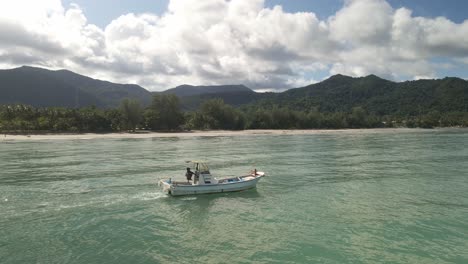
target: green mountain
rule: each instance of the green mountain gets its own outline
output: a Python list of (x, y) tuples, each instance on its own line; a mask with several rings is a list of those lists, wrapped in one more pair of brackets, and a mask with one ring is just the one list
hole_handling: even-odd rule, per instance
[(259, 104), (266, 106), (280, 105), (299, 110), (317, 110), (321, 112), (349, 112), (355, 107), (361, 107), (371, 113), (382, 115), (392, 114), (413, 115), (427, 113), (431, 111), (446, 112), (453, 112), (457, 111), (466, 112), (468, 108), (468, 81), (458, 78), (447, 78), (436, 80), (423, 80), (400, 82), (392, 82), (373, 75), (357, 78), (340, 75), (336, 75), (319, 83), (300, 88), (292, 89), (260, 100)]
[(322, 112), (351, 112), (354, 107), (361, 107), (370, 113), (378, 115), (417, 115), (437, 111), (441, 113), (450, 112), (466, 112), (468, 108), (468, 81), (458, 78), (447, 78), (436, 80), (423, 80), (400, 82), (393, 82), (374, 75), (356, 78), (337, 74), (319, 83), (299, 88), (291, 89), (281, 93), (257, 93), (242, 85), (224, 86), (194, 86), (184, 85), (168, 90), (162, 93), (173, 93), (180, 97), (183, 110), (195, 110), (206, 100), (217, 98), (223, 99), (225, 103), (238, 107), (239, 106), (262, 107), (268, 109), (274, 107), (287, 107), (291, 109), (303, 111), (316, 110)]
[(181, 85), (176, 87), (162, 92), (162, 93), (167, 94), (174, 94), (180, 97), (184, 97), (200, 95), (209, 94), (223, 94), (228, 93), (226, 94), (237, 93), (242, 93), (242, 92), (251, 94), (256, 93), (249, 88), (243, 85), (223, 85), (203, 86)]
[[(218, 98), (223, 99), (225, 103), (237, 107), (263, 108), (268, 109), (286, 107), (290, 109), (303, 111), (338, 112), (351, 112), (353, 108), (360, 107), (368, 112), (379, 116), (386, 115), (418, 115), (434, 112), (468, 112), (468, 81), (457, 78), (447, 78), (435, 80), (424, 80), (400, 82), (392, 82), (373, 75), (357, 78), (340, 75), (335, 75), (322, 82), (299, 88), (291, 89), (281, 93), (257, 93), (243, 85), (197, 86), (183, 85), (161, 92), (163, 94), (174, 94), (179, 97), (183, 110), (196, 110), (204, 102), (210, 99)], [(148, 105), (153, 94), (160, 94), (155, 92), (152, 93), (137, 85), (119, 84), (94, 79), (65, 70), (54, 71), (31, 67), (21, 67), (16, 69), (6, 70), (0, 70), (0, 104), (9, 104), (20, 103), (40, 107), (48, 106), (79, 107), (94, 105), (103, 108), (110, 108), (117, 107), (124, 97), (137, 99), (144, 105)]]
[(151, 93), (147, 90), (138, 85), (132, 84), (120, 84), (94, 79), (66, 70), (58, 70), (56, 76), (66, 82), (74, 84), (74, 86), (79, 87), (83, 91), (93, 95), (101, 100), (106, 107), (117, 107), (124, 98), (130, 98), (139, 100), (142, 104), (147, 105), (151, 99)]
[(123, 98), (132, 98), (137, 99), (144, 104), (148, 104), (151, 99), (151, 93), (138, 85), (124, 84), (118, 84), (94, 79), (65, 70), (53, 71), (39, 68), (23, 66), (23, 67), (7, 70), (0, 70), (0, 104), (9, 104), (20, 103), (40, 107), (52, 106), (69, 107), (82, 107), (94, 105), (103, 108), (108, 108), (117, 107)]
[(176, 94), (180, 99), (183, 110), (189, 111), (197, 109), (202, 103), (208, 100), (218, 98), (222, 99), (227, 104), (234, 106), (240, 106), (246, 104), (252, 103), (264, 97), (259, 93), (257, 93), (243, 85), (229, 85), (207, 86), (200, 86), (183, 85), (161, 92), (164, 94)]
[(183, 110), (188, 111), (195, 110), (204, 102), (211, 99), (222, 99), (226, 104), (231, 105), (237, 107), (248, 104), (252, 104), (265, 97), (261, 94), (253, 92), (249, 93), (250, 92), (232, 92), (230, 93), (218, 93), (204, 94), (189, 96), (180, 97), (180, 99)]

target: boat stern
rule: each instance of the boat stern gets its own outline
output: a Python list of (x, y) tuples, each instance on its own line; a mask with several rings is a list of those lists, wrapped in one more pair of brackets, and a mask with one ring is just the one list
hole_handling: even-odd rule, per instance
[(163, 192), (168, 193), (166, 194), (171, 194), (172, 186), (172, 180), (170, 179), (166, 179), (164, 180), (160, 180), (158, 184), (161, 188), (162, 187)]

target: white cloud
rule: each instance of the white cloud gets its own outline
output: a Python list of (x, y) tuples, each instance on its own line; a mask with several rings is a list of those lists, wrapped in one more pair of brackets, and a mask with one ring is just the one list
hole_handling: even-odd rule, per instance
[(0, 58), (3, 68), (27, 64), (53, 68), (65, 68), (98, 78), (119, 82), (134, 82), (150, 89), (165, 89), (181, 84), (233, 84), (242, 83), (253, 88), (278, 89), (301, 86), (317, 81), (310, 76), (327, 71), (331, 74), (339, 73), (355, 76), (373, 74), (392, 79), (410, 79), (420, 76), (435, 77), (440, 66), (430, 62), (432, 58), (440, 57), (468, 65), (468, 43), (465, 38), (468, 34), (468, 20), (458, 25), (444, 17), (434, 18), (414, 17), (408, 8), (393, 9), (385, 0), (347, 0), (341, 10), (326, 20), (320, 20), (312, 12), (288, 13), (279, 6), (266, 9), (263, 0), (171, 0), (166, 12), (160, 16), (152, 14), (124, 14), (102, 29), (87, 22), (86, 14), (76, 5), (64, 8), (59, 0), (26, 1), (22, 0), (0, 0), (2, 4), (0, 11)]
[(369, 45), (384, 44), (389, 41), (392, 24), (392, 15), (393, 11), (390, 5), (383, 0), (356, 0), (354, 1), (348, 1), (342, 9), (329, 19), (330, 31), (332, 38), (344, 43), (353, 45), (354, 46)]

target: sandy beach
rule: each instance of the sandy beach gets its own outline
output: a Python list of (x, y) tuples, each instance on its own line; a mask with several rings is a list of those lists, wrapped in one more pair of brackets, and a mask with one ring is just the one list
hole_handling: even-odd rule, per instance
[(41, 140), (79, 140), (109, 138), (117, 139), (122, 138), (129, 138), (133, 139), (144, 138), (184, 137), (207, 137), (230, 136), (268, 135), (295, 135), (318, 134), (349, 133), (354, 133), (358, 132), (367, 133), (396, 132), (401, 132), (420, 131), (420, 129), (396, 128), (383, 128), (379, 129), (352, 129), (330, 130), (259, 130), (225, 131), (227, 130), (199, 131), (195, 130), (186, 132), (149, 132), (127, 133), (109, 133), (99, 134), (93, 133), (71, 134), (41, 134), (19, 135), (4, 134), (0, 136), (0, 141), (18, 141)]

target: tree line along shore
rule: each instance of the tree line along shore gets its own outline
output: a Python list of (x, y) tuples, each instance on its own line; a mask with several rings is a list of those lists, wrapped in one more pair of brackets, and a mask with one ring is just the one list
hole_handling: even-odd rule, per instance
[(362, 107), (353, 107), (350, 111), (322, 112), (314, 108), (306, 110), (298, 110), (277, 105), (253, 104), (236, 108), (227, 104), (221, 99), (211, 99), (204, 102), (195, 111), (182, 112), (178, 96), (170, 94), (159, 94), (153, 96), (151, 104), (146, 107), (142, 107), (139, 101), (132, 99), (124, 99), (118, 108), (110, 109), (102, 109), (94, 107), (78, 108), (36, 107), (21, 104), (0, 106), (0, 132), (9, 134), (34, 133), (90, 133), (126, 132), (138, 130), (161, 131), (212, 130), (276, 129), (335, 129), (358, 128), (385, 128), (406, 127), (410, 128), (457, 127), (468, 127), (468, 112), (444, 112), (432, 111), (415, 115), (378, 115), (374, 113), (370, 113)]

